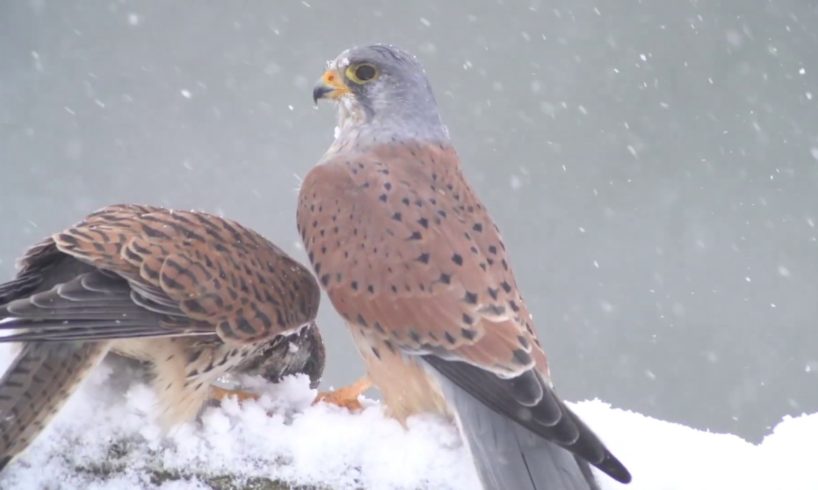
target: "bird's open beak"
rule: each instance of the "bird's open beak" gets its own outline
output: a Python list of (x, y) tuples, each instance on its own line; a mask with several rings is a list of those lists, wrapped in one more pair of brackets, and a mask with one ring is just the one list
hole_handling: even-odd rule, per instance
[(345, 84), (341, 75), (334, 69), (328, 69), (322, 76), (314, 88), (313, 93), (314, 104), (315, 102), (317, 105), (318, 100), (328, 98), (333, 100), (337, 100), (351, 92)]

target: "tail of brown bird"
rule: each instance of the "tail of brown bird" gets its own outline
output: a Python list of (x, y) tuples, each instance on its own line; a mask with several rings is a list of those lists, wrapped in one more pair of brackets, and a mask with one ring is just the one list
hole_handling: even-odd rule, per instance
[(0, 380), (0, 470), (29, 445), (44, 428), (108, 350), (108, 342), (32, 342), (23, 344), (22, 349)]

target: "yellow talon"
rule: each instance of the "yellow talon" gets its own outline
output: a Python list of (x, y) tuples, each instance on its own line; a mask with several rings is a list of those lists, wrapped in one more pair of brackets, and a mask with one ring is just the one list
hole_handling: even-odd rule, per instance
[(227, 398), (232, 397), (236, 397), (239, 401), (254, 400), (259, 400), (260, 395), (248, 391), (237, 389), (227, 389), (216, 386), (211, 386), (211, 392), (210, 397), (214, 400), (222, 401)]
[(365, 375), (350, 385), (342, 387), (336, 390), (325, 392), (319, 392), (314, 401), (313, 405), (321, 402), (335, 405), (346, 408), (351, 411), (361, 411), (363, 407), (358, 399), (360, 395), (369, 389), (372, 385), (372, 381)]

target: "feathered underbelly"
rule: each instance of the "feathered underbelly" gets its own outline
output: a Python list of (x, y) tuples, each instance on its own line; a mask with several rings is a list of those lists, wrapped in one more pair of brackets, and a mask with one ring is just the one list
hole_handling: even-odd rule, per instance
[(429, 376), (419, 359), (404, 354), (389, 344), (364, 334), (357, 328), (350, 325), (349, 327), (356, 345), (366, 365), (369, 376), (373, 383), (380, 390), (389, 415), (404, 423), (408, 417), (422, 413), (435, 413), (448, 417), (452, 417), (437, 380)]

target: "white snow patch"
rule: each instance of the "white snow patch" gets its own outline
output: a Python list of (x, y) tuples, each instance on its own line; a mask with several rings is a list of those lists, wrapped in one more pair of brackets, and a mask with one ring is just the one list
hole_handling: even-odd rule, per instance
[[(133, 382), (134, 369), (118, 369), (112, 378), (110, 366), (102, 363), (34, 444), (0, 475), (0, 488), (160, 488), (150, 480), (158, 470), (183, 475), (172, 487), (177, 489), (208, 488), (203, 476), (236, 475), (245, 478), (266, 478), (308, 485), (325, 485), (331, 488), (421, 488), (460, 489), (475, 488), (478, 482), (453, 426), (435, 415), (410, 418), (407, 429), (384, 415), (379, 403), (367, 399), (365, 411), (356, 415), (335, 406), (310, 405), (315, 396), (304, 376), (292, 377), (277, 385), (256, 386), (264, 394), (259, 401), (239, 403), (233, 398), (204, 411), (198, 422), (183, 425), (166, 434), (156, 423), (156, 398), (151, 388), (141, 380)], [(4, 369), (14, 356), (6, 344), (0, 345), (0, 369)]]
[(633, 477), (631, 485), (622, 485), (599, 476), (602, 489), (643, 490), (653, 489), (674, 490), (712, 490), (734, 488), (749, 490), (779, 488), (804, 490), (818, 488), (818, 474), (812, 469), (814, 453), (812, 440), (818, 435), (818, 413), (796, 417), (785, 417), (759, 445), (754, 445), (734, 435), (705, 432), (682, 425), (658, 420), (636, 413), (612, 408), (597, 400), (572, 405), (578, 415), (584, 419), (628, 467)]
[[(385, 416), (379, 403), (367, 399), (365, 411), (355, 415), (334, 406), (309, 404), (316, 393), (308, 388), (306, 377), (291, 378), (278, 385), (256, 384), (263, 395), (259, 401), (239, 403), (234, 399), (206, 409), (198, 421), (178, 427), (166, 435), (155, 423), (156, 399), (151, 389), (138, 377), (135, 369), (102, 363), (31, 448), (0, 474), (0, 488), (91, 488), (95, 489), (154, 488), (182, 490), (208, 488), (207, 476), (232, 475), (242, 478), (268, 478), (306, 485), (323, 485), (329, 488), (426, 489), (479, 489), (473, 468), (452, 424), (433, 415), (410, 418), (406, 428)], [(818, 414), (787, 417), (757, 446), (733, 435), (709, 433), (616, 408), (596, 400), (570, 404), (629, 468), (635, 479), (628, 487), (597, 473), (602, 490), (672, 490), (741, 488), (745, 490), (776, 488), (803, 490), (818, 488), (818, 472), (813, 471), (814, 441), (818, 439)], [(0, 343), (0, 369), (5, 369), (13, 357), (13, 349)], [(156, 482), (158, 471), (181, 475), (177, 480)]]

